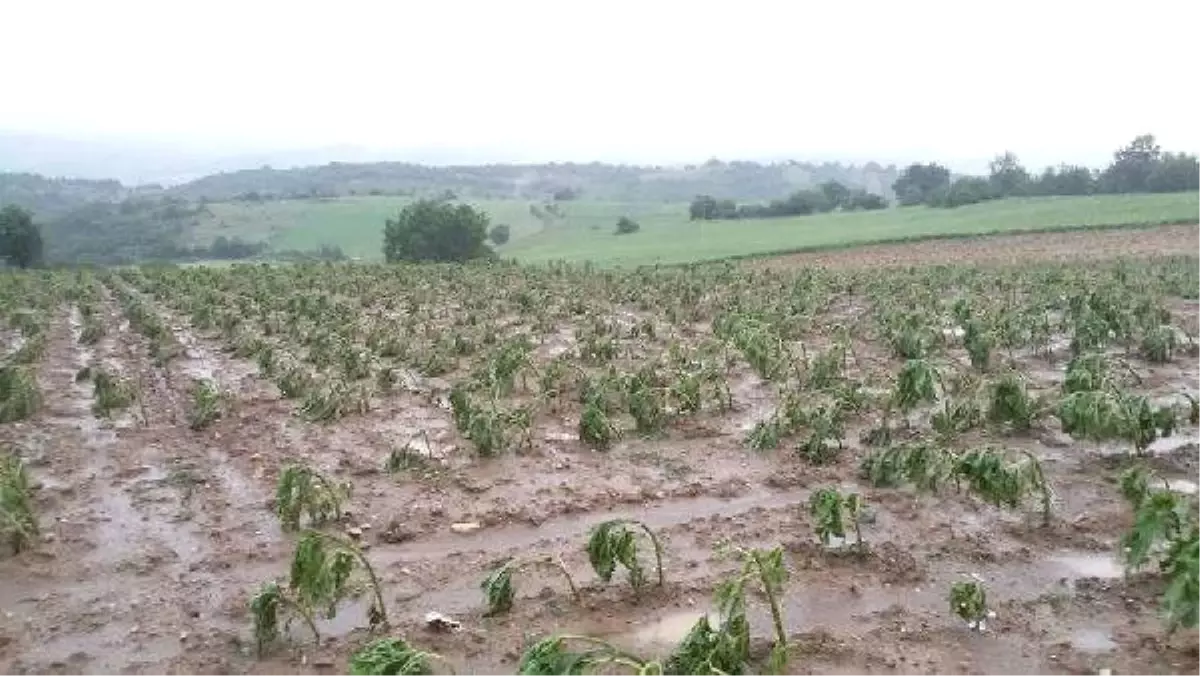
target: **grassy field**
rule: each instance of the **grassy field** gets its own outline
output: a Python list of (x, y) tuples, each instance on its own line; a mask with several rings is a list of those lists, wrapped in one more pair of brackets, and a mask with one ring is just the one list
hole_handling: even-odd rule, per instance
[[(1157, 195), (1118, 195), (1013, 199), (951, 209), (906, 208), (872, 212), (838, 213), (781, 219), (713, 222), (689, 222), (686, 204), (629, 204), (582, 201), (562, 204), (563, 217), (544, 221), (530, 213), (529, 203), (521, 201), (483, 201), (475, 204), (491, 214), (493, 223), (509, 223), (513, 238), (499, 253), (528, 263), (555, 260), (590, 260), (606, 266), (685, 262), (894, 240), (1098, 226), (1174, 222), (1196, 220), (1200, 199), (1195, 192)], [(274, 249), (311, 249), (323, 244), (339, 244), (348, 255), (369, 259), (379, 258), (384, 220), (398, 211), (409, 200), (395, 197), (359, 197), (336, 200), (283, 202), (258, 205), (212, 204), (214, 218), (196, 231), (197, 242), (222, 234), (252, 240), (267, 240)], [(612, 227), (622, 214), (635, 218), (643, 228), (635, 235), (615, 236)]]

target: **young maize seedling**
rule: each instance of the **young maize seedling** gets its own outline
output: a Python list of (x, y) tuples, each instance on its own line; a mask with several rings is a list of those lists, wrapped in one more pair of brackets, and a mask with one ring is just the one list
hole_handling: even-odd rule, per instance
[[(626, 667), (638, 674), (663, 674), (662, 666), (656, 662), (649, 662), (624, 651), (601, 639), (581, 635), (559, 634), (540, 639), (524, 651), (517, 666), (517, 674), (535, 676), (547, 676), (596, 673), (604, 673), (614, 667)], [(581, 643), (587, 645), (587, 649), (580, 651), (570, 651), (567, 643)]]
[(979, 371), (986, 371), (989, 365), (991, 354), (996, 340), (993, 335), (985, 329), (980, 321), (973, 319), (964, 323), (964, 346), (967, 351), (972, 366)]
[[(1122, 537), (1120, 544), (1123, 552), (1125, 565), (1128, 570), (1136, 570), (1147, 563), (1154, 548), (1160, 544), (1173, 542), (1187, 532), (1189, 523), (1195, 522), (1195, 506), (1190, 500), (1170, 490), (1150, 490), (1142, 496), (1140, 503), (1136, 505), (1132, 529)], [(1130, 494), (1136, 495), (1137, 489), (1131, 489)]]
[(715, 600), (721, 623), (721, 632), (730, 636), (719, 643), (729, 649), (730, 657), (740, 658), (743, 663), (749, 654), (749, 624), (745, 616), (747, 586), (753, 582), (757, 582), (768, 601), (775, 634), (775, 640), (768, 665), (773, 673), (785, 673), (788, 657), (788, 642), (780, 602), (789, 574), (783, 559), (783, 547), (767, 550), (733, 547), (729, 550), (742, 561), (742, 569), (731, 578), (723, 581), (716, 587)]
[(665, 425), (667, 416), (665, 406), (664, 388), (660, 386), (658, 376), (652, 367), (646, 367), (633, 376), (628, 378), (626, 384), (626, 399), (628, 410), (635, 420), (636, 431), (644, 435), (659, 433)]
[(441, 656), (415, 649), (402, 638), (394, 637), (378, 638), (353, 654), (350, 660), (349, 673), (355, 676), (411, 676), (433, 674), (430, 660), (441, 660)]
[(1154, 363), (1165, 363), (1170, 361), (1178, 345), (1176, 330), (1172, 325), (1160, 325), (1146, 330), (1141, 341), (1140, 351), (1147, 361)]
[(93, 413), (98, 416), (106, 417), (110, 415), (112, 411), (126, 408), (133, 403), (135, 396), (133, 388), (130, 384), (105, 370), (101, 367), (97, 366), (91, 369), (94, 402), (92, 408)]
[(305, 466), (292, 464), (285, 467), (280, 473), (276, 494), (276, 510), (285, 531), (294, 531), (299, 529), (302, 514), (307, 513), (310, 525), (315, 526), (331, 520), (341, 520), (341, 502), (349, 496), (350, 488), (349, 484), (337, 485), (319, 472)]
[(987, 607), (986, 591), (982, 582), (970, 581), (952, 583), (949, 595), (950, 611), (966, 621), (969, 629), (983, 631), (987, 628), (985, 622), (989, 614)]
[(308, 390), (300, 410), (303, 417), (311, 422), (336, 420), (352, 413), (367, 413), (370, 409), (370, 390), (360, 384), (353, 384), (340, 379), (333, 379), (318, 387)]
[(1119, 482), (1122, 495), (1134, 510), (1139, 509), (1151, 491), (1150, 482), (1152, 475), (1148, 469), (1140, 464), (1127, 469), (1121, 474)]
[(574, 599), (578, 602), (580, 598), (578, 590), (564, 563), (559, 559), (548, 556), (526, 559), (513, 559), (490, 572), (481, 583), (481, 588), (487, 601), (488, 609), (486, 615), (490, 616), (504, 613), (510, 610), (515, 599), (515, 587), (512, 580), (512, 573), (536, 567), (542, 567), (555, 570), (565, 578)]
[(392, 474), (411, 469), (418, 469), (426, 467), (430, 457), (427, 453), (433, 448), (425, 431), (421, 429), (418, 434), (424, 441), (424, 446), (427, 452), (423, 452), (413, 446), (414, 438), (400, 448), (393, 448), (384, 463), (384, 469), (387, 473)]
[(1093, 392), (1105, 389), (1110, 385), (1108, 365), (1104, 353), (1087, 353), (1075, 357), (1068, 363), (1063, 386), (1063, 392), (1068, 395), (1078, 392)]
[(814, 520), (814, 530), (820, 543), (828, 547), (834, 537), (846, 540), (845, 521), (849, 520), (853, 526), (856, 537), (855, 547), (865, 551), (866, 545), (862, 538), (860, 520), (863, 503), (862, 499), (856, 492), (844, 496), (835, 488), (821, 488), (813, 493), (809, 502), (809, 511)]
[(337, 604), (349, 593), (348, 581), (356, 566), (360, 566), (367, 574), (368, 582), (374, 593), (374, 600), (368, 612), (369, 623), (372, 630), (379, 626), (387, 630), (388, 620), (379, 582), (373, 568), (363, 552), (352, 543), (339, 537), (317, 531), (306, 530), (299, 540), (291, 566), (289, 590), (301, 604), (314, 613), (323, 608), (327, 618), (332, 619), (337, 613)]
[(663, 664), (663, 674), (725, 674), (748, 673), (748, 625), (742, 603), (740, 613), (731, 618), (720, 618), (715, 628), (707, 615), (702, 616)]
[(628, 569), (631, 586), (639, 592), (644, 583), (644, 574), (638, 555), (636, 531), (633, 527), (638, 527), (646, 534), (654, 549), (659, 586), (664, 585), (664, 574), (662, 562), (662, 547), (656, 534), (646, 525), (638, 521), (617, 519), (603, 522), (593, 528), (587, 547), (590, 563), (597, 574), (605, 583), (610, 582), (618, 564)]
[[(280, 617), (282, 612), (288, 611), (300, 617), (313, 635), (315, 644), (320, 642), (320, 633), (316, 626), (313, 612), (296, 601), (286, 589), (282, 588), (274, 580), (263, 584), (259, 591), (250, 600), (249, 607), (251, 612), (258, 656), (262, 656), (266, 646), (278, 640), (280, 636)], [(289, 615), (283, 619), (283, 628), (288, 627), (293, 616)]]
[(1163, 596), (1163, 609), (1169, 632), (1172, 633), (1181, 627), (1192, 630), (1197, 628), (1200, 602), (1200, 531), (1194, 518), (1189, 531), (1178, 535), (1171, 543), (1165, 555), (1161, 568), (1169, 582)]
[(32, 371), (27, 366), (5, 365), (0, 367), (0, 424), (26, 419), (40, 407), (42, 398)]
[(836, 456), (836, 451), (831, 442), (836, 442), (838, 451), (843, 448), (844, 426), (841, 409), (837, 405), (829, 406), (823, 405), (805, 416), (809, 429), (809, 437), (797, 448), (809, 461), (815, 464), (825, 464), (829, 462)]
[(210, 379), (198, 379), (194, 382), (191, 394), (192, 402), (187, 414), (190, 429), (198, 431), (206, 427), (223, 415), (224, 397), (215, 382)]
[(939, 381), (938, 372), (930, 362), (924, 359), (910, 359), (903, 366), (898, 376), (893, 395), (893, 401), (902, 413), (906, 415), (922, 403), (932, 403), (937, 399), (936, 386)]
[(33, 509), (32, 493), (24, 463), (18, 456), (6, 450), (0, 456), (0, 534), (7, 540), (13, 552), (19, 552), (26, 548), (37, 536), (39, 532), (38, 522)]
[(578, 429), (580, 439), (595, 448), (603, 450), (610, 447), (614, 439), (619, 438), (619, 430), (611, 420), (600, 400), (593, 398), (587, 401), (582, 410)]
[(989, 385), (990, 402), (988, 412), (988, 419), (995, 424), (1008, 424), (1017, 430), (1029, 430), (1044, 407), (1028, 395), (1024, 380), (1016, 373), (1008, 372)]

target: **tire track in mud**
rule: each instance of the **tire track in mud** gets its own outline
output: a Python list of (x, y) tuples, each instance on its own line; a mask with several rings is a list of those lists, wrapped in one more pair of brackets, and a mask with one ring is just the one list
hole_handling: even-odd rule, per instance
[[(178, 425), (181, 402), (168, 372), (149, 366), (144, 341), (131, 333), (107, 300), (100, 310), (109, 318), (110, 333), (92, 350), (79, 345), (76, 310), (62, 311), (52, 325), (44, 391), (52, 393), (48, 406), (53, 458), (45, 469), (35, 467), (35, 477), (56, 494), (55, 507), (42, 513), (50, 541), (32, 554), (46, 560), (31, 571), (31, 556), (5, 570), (14, 597), (2, 604), (24, 628), (5, 670), (120, 672), (165, 670), (188, 661), (194, 646), (212, 641), (223, 645), (208, 656), (228, 654), (230, 638), (245, 632), (241, 617), (230, 609), (241, 605), (245, 587), (268, 576), (265, 566), (245, 565), (260, 557), (255, 540), (270, 547), (272, 537), (240, 517), (244, 499), (232, 499), (229, 479), (213, 469), (221, 464), (219, 450), (202, 448)], [(121, 374), (139, 384), (147, 422), (127, 412), (103, 423), (92, 416), (90, 386), (74, 382), (75, 371), (94, 360), (119, 365)], [(190, 665), (182, 669), (221, 669), (221, 665)], [(266, 498), (257, 494), (250, 499), (261, 504)]]

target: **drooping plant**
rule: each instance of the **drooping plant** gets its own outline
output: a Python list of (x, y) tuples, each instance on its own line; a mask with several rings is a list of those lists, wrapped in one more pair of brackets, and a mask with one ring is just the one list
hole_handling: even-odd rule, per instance
[(1163, 609), (1169, 632), (1173, 632), (1181, 627), (1193, 630), (1197, 627), (1200, 602), (1200, 531), (1194, 519), (1189, 532), (1181, 534), (1172, 540), (1160, 568), (1169, 581), (1162, 599)]
[(893, 400), (895, 404), (903, 414), (907, 414), (923, 403), (933, 403), (937, 398), (936, 387), (938, 380), (938, 374), (936, 368), (927, 360), (917, 358), (906, 361), (898, 376), (893, 393)]
[(1121, 538), (1121, 546), (1126, 567), (1134, 571), (1147, 563), (1154, 548), (1161, 543), (1167, 543), (1179, 537), (1184, 531), (1189, 521), (1189, 511), (1191, 507), (1186, 499), (1174, 492), (1167, 490), (1150, 490), (1142, 495), (1141, 502), (1135, 506), (1134, 523), (1130, 531)]
[(334, 520), (340, 520), (342, 515), (341, 504), (350, 494), (350, 484), (337, 484), (318, 471), (303, 465), (292, 464), (285, 467), (280, 473), (276, 490), (275, 509), (285, 531), (299, 530), (302, 515), (307, 514), (310, 525), (315, 526)]
[(279, 639), (281, 623), (286, 630), (295, 615), (300, 617), (313, 635), (315, 643), (320, 641), (320, 633), (315, 622), (314, 614), (306, 607), (299, 604), (286, 588), (281, 587), (275, 580), (264, 583), (256, 594), (252, 596), (249, 605), (258, 655), (262, 657), (265, 647)]
[(32, 371), (29, 367), (9, 364), (0, 366), (0, 424), (26, 419), (40, 407), (42, 398)]
[(126, 408), (134, 402), (135, 394), (132, 385), (100, 366), (93, 366), (90, 370), (90, 374), (93, 384), (93, 402), (92, 410), (95, 415), (106, 417), (114, 411)]
[(384, 637), (373, 641), (352, 655), (349, 664), (349, 673), (356, 676), (414, 676), (434, 673), (430, 661), (434, 659), (441, 659), (436, 654), (418, 650), (414, 648), (401, 637)]
[[(521, 675), (540, 676), (575, 675), (593, 673), (604, 673), (604, 669), (615, 667), (626, 667), (638, 674), (663, 674), (661, 665), (635, 656), (601, 639), (586, 636), (569, 634), (558, 634), (543, 638), (528, 647), (520, 658), (516, 673)], [(573, 643), (580, 643), (588, 646), (585, 650), (573, 651), (568, 646)]]
[(636, 591), (640, 591), (645, 582), (645, 575), (638, 556), (637, 535), (639, 530), (644, 533), (649, 540), (654, 550), (657, 572), (658, 586), (664, 585), (664, 574), (662, 560), (663, 550), (658, 536), (643, 522), (621, 519), (615, 519), (600, 523), (593, 528), (586, 547), (590, 562), (597, 575), (605, 582), (610, 582), (618, 566), (624, 567), (628, 572), (630, 584)]
[(523, 559), (515, 558), (491, 571), (480, 584), (488, 606), (487, 616), (505, 613), (512, 608), (516, 591), (512, 578), (513, 573), (537, 567), (552, 569), (561, 574), (566, 581), (573, 597), (578, 602), (580, 598), (578, 590), (567, 568), (561, 560), (547, 555), (546, 556)]
[[(818, 407), (813, 411), (805, 416), (810, 433), (798, 448), (799, 452), (809, 461), (815, 464), (824, 464), (829, 462), (834, 458), (837, 450), (843, 449), (844, 427), (843, 415), (840, 407), (835, 405)], [(832, 445), (836, 441), (836, 449)]]
[(223, 415), (224, 397), (215, 382), (210, 379), (199, 379), (194, 382), (191, 392), (191, 404), (187, 412), (189, 427), (193, 430), (203, 429)]
[(747, 587), (755, 583), (767, 599), (775, 634), (775, 638), (769, 661), (770, 670), (774, 673), (784, 673), (788, 658), (788, 641), (780, 603), (789, 574), (784, 562), (782, 546), (767, 550), (732, 547), (730, 551), (742, 561), (741, 570), (718, 585), (714, 593), (716, 606), (721, 620), (720, 632), (727, 635), (727, 639), (717, 642), (717, 646), (727, 651), (729, 657), (744, 662), (749, 656), (749, 623), (745, 616)]
[(949, 601), (951, 612), (966, 621), (969, 629), (982, 631), (986, 628), (985, 621), (988, 615), (986, 591), (982, 583), (975, 581), (961, 581), (952, 584), (949, 595)]
[(367, 575), (367, 581), (374, 595), (372, 604), (368, 611), (368, 618), (371, 629), (378, 627), (387, 628), (388, 621), (380, 584), (372, 566), (361, 549), (345, 539), (318, 531), (306, 530), (297, 544), (290, 572), (289, 589), (300, 603), (315, 613), (323, 609), (326, 617), (331, 619), (336, 615), (338, 603), (347, 596), (350, 590), (349, 582), (351, 574), (360, 566)]
[(37, 536), (39, 532), (38, 520), (34, 511), (32, 491), (24, 463), (18, 456), (9, 451), (4, 451), (0, 456), (0, 535), (7, 541), (14, 552), (19, 552), (26, 548)]
[(813, 527), (819, 541), (825, 546), (829, 546), (833, 538), (838, 538), (844, 541), (846, 537), (845, 522), (849, 521), (853, 527), (855, 535), (855, 546), (860, 549), (865, 549), (866, 545), (862, 538), (860, 520), (863, 503), (861, 496), (855, 492), (844, 495), (836, 488), (825, 487), (817, 490), (810, 496), (809, 512), (814, 522)]
[(1045, 407), (1028, 394), (1024, 380), (1014, 372), (1007, 372), (989, 385), (989, 398), (988, 419), (995, 424), (1007, 424), (1016, 430), (1028, 430)]

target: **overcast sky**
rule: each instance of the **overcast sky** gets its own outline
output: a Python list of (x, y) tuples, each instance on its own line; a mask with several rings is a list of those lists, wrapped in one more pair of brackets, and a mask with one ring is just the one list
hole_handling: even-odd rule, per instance
[(1045, 0), (1034, 2), (800, 2), (621, 0), (332, 2), (184, 0), (73, 2), (6, 0), (0, 4), (0, 61), (4, 66), (0, 129), (82, 136), (129, 137), (186, 148), (231, 151), (349, 144), (374, 148), (489, 147), (518, 160), (618, 159), (667, 162), (744, 157), (935, 159), (961, 165), (1009, 148), (1034, 167), (1067, 159), (1097, 165), (1137, 133), (1154, 132), (1166, 149), (1200, 150), (1200, 127), (1195, 108), (1197, 6), (1195, 1), (1106, 3)]

